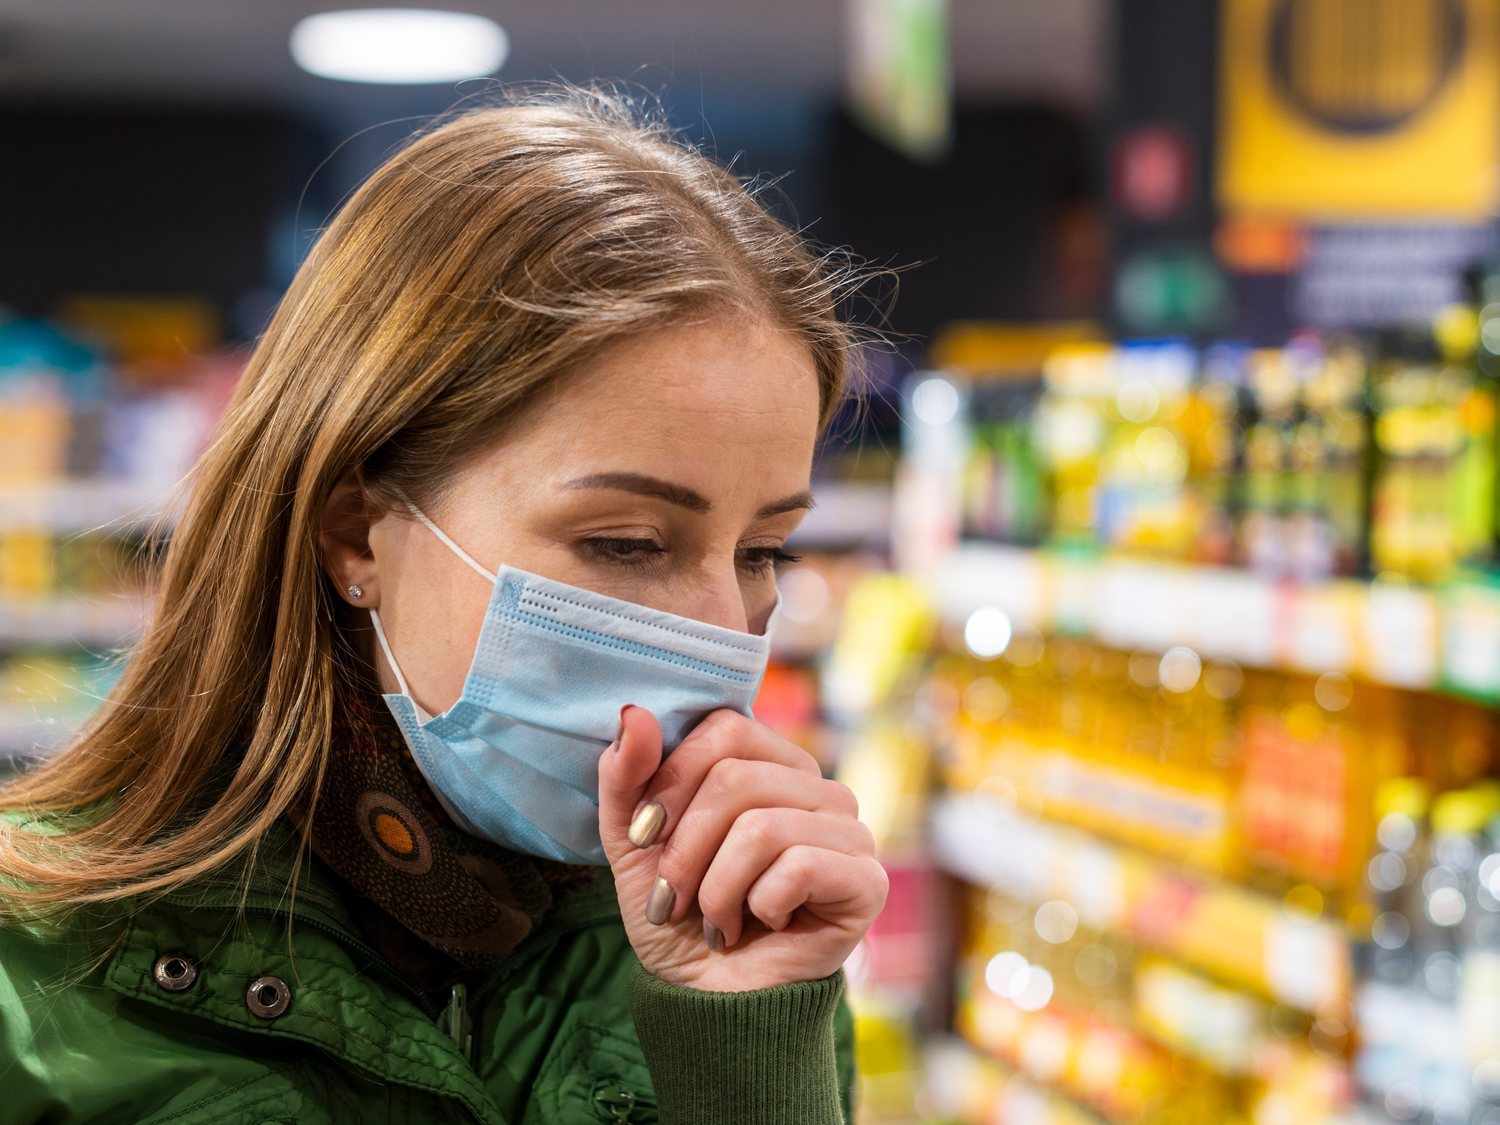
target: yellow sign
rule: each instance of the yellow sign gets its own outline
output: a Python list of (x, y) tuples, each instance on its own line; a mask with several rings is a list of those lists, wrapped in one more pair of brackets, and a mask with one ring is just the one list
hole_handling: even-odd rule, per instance
[(1223, 206), (1232, 211), (1326, 220), (1381, 217), (1482, 218), (1492, 213), (1497, 201), (1496, 165), (1500, 162), (1500, 9), (1494, 0), (1224, 0), (1218, 188)]

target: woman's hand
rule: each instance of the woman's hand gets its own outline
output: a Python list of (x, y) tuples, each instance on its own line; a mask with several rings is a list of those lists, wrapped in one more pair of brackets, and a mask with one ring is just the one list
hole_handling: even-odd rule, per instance
[(660, 727), (650, 711), (629, 705), (621, 711), (621, 740), (600, 758), (600, 834), (611, 867), (628, 936), (645, 969), (667, 982), (713, 991), (739, 991), (827, 977), (842, 965), (884, 905), (888, 883), (883, 867), (873, 856), (873, 835), (857, 818), (857, 802), (847, 786), (823, 778), (812, 756), (753, 719), (726, 708), (708, 714), (663, 763)]

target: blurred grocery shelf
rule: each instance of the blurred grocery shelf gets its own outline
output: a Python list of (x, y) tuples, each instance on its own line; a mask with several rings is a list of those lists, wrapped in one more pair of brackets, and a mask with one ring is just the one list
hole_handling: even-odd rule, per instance
[(168, 486), (125, 481), (82, 479), (44, 482), (28, 485), (0, 485), (0, 532), (12, 529), (38, 530), (61, 534), (93, 530), (107, 530), (117, 534), (137, 534), (149, 528), (163, 513)]
[(1487, 577), (1457, 578), (1435, 588), (1394, 581), (1341, 579), (1314, 581), (1274, 580), (1249, 571), (970, 543), (945, 555), (923, 581), (947, 621), (963, 626), (981, 609), (999, 609), (1011, 625), (1096, 639), (1113, 647), (1167, 650), (1181, 645), (1204, 658), (1232, 660), (1251, 667), (1287, 669), (1314, 674), (1338, 672), (1408, 689), (1446, 688), (1487, 699), (1500, 699), (1500, 586)]
[[(1306, 1011), (1350, 999), (1350, 934), (1340, 925), (1288, 909), (1282, 898), (1256, 893), (1229, 882), (1194, 877), (1172, 862), (1108, 844), (1072, 828), (1017, 814), (1013, 804), (981, 793), (940, 797), (933, 809), (933, 833), (939, 860), (946, 869), (977, 886), (1001, 891), (1026, 903), (1065, 902), (1090, 928), (1124, 934), (1144, 947), (1170, 954), (1220, 979)], [(1152, 907), (1169, 903), (1173, 909), (1154, 914)]]
[(143, 595), (121, 594), (111, 596), (57, 597), (30, 599), (0, 598), (0, 647), (23, 646), (110, 648), (130, 644), (139, 634), (146, 620), (147, 602)]

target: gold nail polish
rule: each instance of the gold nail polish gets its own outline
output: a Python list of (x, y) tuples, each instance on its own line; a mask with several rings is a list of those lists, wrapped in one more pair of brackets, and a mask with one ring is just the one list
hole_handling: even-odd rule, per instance
[(706, 918), (703, 918), (703, 929), (706, 944), (711, 951), (716, 953), (723, 952), (725, 948), (725, 940), (724, 935), (720, 929)]
[(675, 891), (665, 878), (658, 877), (646, 905), (645, 916), (649, 924), (658, 925), (665, 923), (670, 915), (675, 902)]
[(633, 819), (628, 832), (628, 837), (633, 844), (639, 848), (645, 848), (652, 845), (664, 824), (666, 817), (665, 808), (658, 802), (653, 800), (641, 808)]

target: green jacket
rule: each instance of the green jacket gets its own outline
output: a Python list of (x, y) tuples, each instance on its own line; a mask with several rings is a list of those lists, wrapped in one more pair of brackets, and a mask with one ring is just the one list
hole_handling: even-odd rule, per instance
[(666, 984), (642, 970), (627, 941), (609, 874), (562, 899), (488, 979), (470, 990), (458, 985), (442, 1011), (380, 959), (361, 938), (320, 861), (305, 859), (293, 907), (285, 903), (296, 839), (289, 825), (263, 839), (254, 879), (241, 913), (239, 878), (228, 873), (200, 880), (150, 904), (112, 913), (78, 912), (60, 924), (0, 925), (0, 1121), (28, 1122), (272, 1122), (321, 1123), (478, 1121), (487, 1125), (659, 1121), (669, 1125), (833, 1125), (850, 1120), (851, 1026), (841, 971), (823, 980), (736, 994), (699, 992)]

